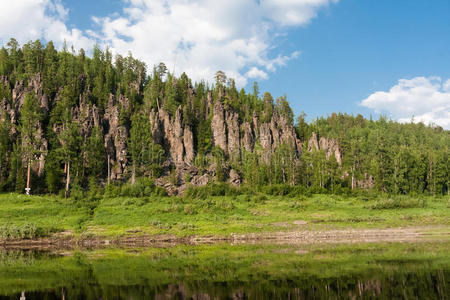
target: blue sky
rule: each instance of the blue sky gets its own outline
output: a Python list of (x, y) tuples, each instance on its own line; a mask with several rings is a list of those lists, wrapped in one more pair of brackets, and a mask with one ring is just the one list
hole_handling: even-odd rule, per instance
[(151, 66), (163, 60), (175, 72), (186, 71), (191, 78), (213, 81), (213, 74), (219, 69), (223, 70), (239, 84), (250, 90), (253, 82), (258, 80), (261, 91), (270, 91), (274, 97), (286, 94), (296, 114), (305, 111), (310, 118), (336, 112), (361, 113), (366, 116), (384, 114), (403, 122), (411, 120), (433, 123), (450, 129), (450, 0), (252, 0), (94, 0), (16, 0), (0, 11), (0, 42), (5, 43), (12, 35), (22, 43), (32, 39), (52, 40), (60, 47), (64, 40), (78, 48), (90, 49), (95, 42), (117, 53), (126, 54), (130, 51)]
[(438, 76), (444, 79), (450, 78), (450, 0), (344, 0), (319, 14), (308, 27), (290, 30), (286, 39), (283, 43), (283, 47), (300, 49), (302, 53), (298, 60), (292, 61), (284, 68), (279, 69), (276, 75), (269, 80), (262, 82), (262, 87), (279, 95), (286, 92), (297, 113), (303, 109), (308, 115), (317, 116), (340, 111), (375, 115), (373, 110), (357, 105), (375, 91), (386, 91), (396, 84), (399, 79), (410, 79), (420, 76)]

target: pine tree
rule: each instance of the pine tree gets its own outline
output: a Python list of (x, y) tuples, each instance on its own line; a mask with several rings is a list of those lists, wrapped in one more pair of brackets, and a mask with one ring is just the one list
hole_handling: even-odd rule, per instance
[(3, 191), (7, 181), (8, 167), (8, 154), (10, 151), (10, 145), (11, 143), (9, 135), (10, 131), (10, 127), (9, 122), (3, 121), (0, 120), (0, 191)]
[(69, 197), (70, 193), (71, 175), (71, 170), (77, 170), (77, 164), (79, 161), (79, 154), (81, 151), (81, 140), (80, 131), (77, 123), (73, 122), (69, 122), (64, 125), (63, 129), (58, 137), (61, 147), (57, 149), (58, 154), (60, 158), (65, 164), (66, 184), (65, 189), (65, 196)]
[(26, 191), (28, 195), (31, 188), (31, 168), (32, 164), (37, 158), (39, 151), (41, 140), (38, 135), (41, 121), (43, 116), (36, 95), (32, 92), (28, 92), (25, 97), (24, 103), (21, 110), (20, 124), (20, 128), (22, 144), (22, 154), (27, 166), (27, 182)]
[(105, 163), (105, 151), (101, 129), (101, 128), (97, 126), (93, 128), (93, 129), (86, 146), (85, 157), (87, 171), (90, 177), (100, 178), (103, 172), (104, 167)]
[(128, 142), (132, 163), (132, 170), (131, 183), (134, 184), (136, 180), (136, 176), (143, 176), (147, 172), (148, 177), (158, 177), (161, 171), (160, 166), (164, 159), (164, 152), (162, 148), (159, 144), (155, 144), (152, 137), (149, 119), (141, 113), (137, 113), (132, 116), (132, 124), (130, 132), (129, 144)]
[(44, 56), (43, 77), (44, 91), (50, 98), (54, 98), (55, 95), (58, 89), (58, 79), (57, 75), (58, 71), (58, 54), (54, 47), (53, 42), (48, 42), (44, 51)]

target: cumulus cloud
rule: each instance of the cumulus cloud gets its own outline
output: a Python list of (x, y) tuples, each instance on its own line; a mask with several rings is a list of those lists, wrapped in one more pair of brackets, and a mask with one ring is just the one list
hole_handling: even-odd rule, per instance
[(170, 71), (177, 73), (184, 71), (195, 80), (205, 79), (211, 81), (216, 71), (221, 70), (234, 79), (239, 86), (243, 86), (251, 79), (267, 79), (270, 73), (285, 65), (289, 60), (297, 58), (301, 52), (283, 53), (275, 47), (277, 38), (286, 28), (306, 25), (315, 17), (320, 9), (339, 0), (158, 0), (122, 0), (123, 6), (114, 14), (108, 17), (92, 16), (93, 29), (84, 31), (66, 26), (68, 11), (59, 0), (15, 0), (2, 7), (0, 14), (0, 41), (5, 44), (11, 37), (15, 37), (22, 44), (30, 40), (41, 38), (54, 41), (60, 47), (65, 39), (69, 45), (88, 50), (97, 42), (103, 47), (108, 47), (115, 53), (126, 55), (130, 52), (136, 57), (146, 62), (150, 68), (160, 62), (165, 62)]
[(253, 79), (266, 79), (268, 78), (268, 74), (262, 70), (256, 67), (253, 67), (246, 73), (246, 77)]
[(262, 7), (265, 11), (265, 14), (274, 21), (280, 24), (285, 25), (295, 26), (308, 24), (317, 14), (317, 12), (321, 7), (330, 3), (337, 3), (339, 0), (262, 0)]
[(397, 84), (388, 91), (379, 91), (372, 94), (361, 102), (361, 105), (373, 109), (378, 112), (387, 113), (401, 122), (409, 122), (413, 119), (416, 122), (422, 122), (426, 124), (436, 124), (446, 129), (450, 129), (450, 80), (444, 81), (438, 77), (417, 77), (412, 79), (400, 79)]
[(267, 79), (269, 73), (284, 65), (291, 59), (297, 58), (300, 52), (271, 54), (279, 50), (274, 48), (275, 37), (287, 27), (305, 25), (315, 17), (319, 9), (337, 1), (337, 0), (199, 0), (125, 0), (126, 5), (119, 16), (95, 19), (101, 27), (99, 38), (114, 51), (120, 53), (132, 51), (134, 55), (145, 60), (150, 67), (162, 61), (166, 63), (170, 71), (184, 71), (195, 80), (204, 79), (211, 80), (215, 72), (220, 69), (235, 79), (237, 84), (241, 86), (245, 85), (249, 79)]
[(65, 24), (68, 12), (62, 4), (60, 0), (13, 0), (2, 6), (0, 13), (0, 40), (4, 45), (11, 38), (16, 38), (22, 44), (35, 39), (53, 40), (57, 45), (61, 46), (65, 39), (69, 45), (75, 45), (79, 48), (83, 48), (87, 49), (92, 47), (94, 43), (92, 39), (88, 37), (81, 31), (75, 28), (70, 30)]

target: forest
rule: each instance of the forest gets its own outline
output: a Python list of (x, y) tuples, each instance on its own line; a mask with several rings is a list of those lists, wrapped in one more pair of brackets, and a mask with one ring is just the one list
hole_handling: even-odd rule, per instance
[(25, 193), (29, 187), (32, 194), (56, 194), (67, 197), (92, 192), (125, 194), (138, 185), (141, 190), (136, 195), (194, 193), (197, 186), (264, 190), (281, 195), (294, 191), (299, 192), (345, 194), (365, 190), (392, 194), (427, 195), (446, 195), (450, 193), (450, 132), (438, 126), (419, 123), (399, 123), (382, 116), (377, 119), (338, 113), (308, 121), (304, 113), (295, 117), (285, 95), (275, 98), (268, 92), (261, 92), (255, 82), (252, 90), (238, 89), (234, 81), (221, 71), (208, 81), (194, 82), (183, 72), (179, 77), (171, 73), (162, 62), (151, 67), (131, 56), (113, 55), (109, 49), (94, 48), (90, 57), (83, 49), (77, 50), (64, 45), (59, 52), (52, 42), (31, 41), (21, 46), (12, 38), (0, 51), (0, 191)]

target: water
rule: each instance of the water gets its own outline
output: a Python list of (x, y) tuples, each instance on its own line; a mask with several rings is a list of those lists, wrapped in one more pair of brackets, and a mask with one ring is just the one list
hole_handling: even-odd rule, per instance
[(450, 299), (450, 242), (422, 242), (417, 244), (405, 243), (319, 245), (237, 245), (225, 244), (203, 245), (180, 245), (168, 247), (135, 249), (125, 248), (112, 248), (84, 250), (55, 249), (50, 251), (20, 250), (0, 250), (0, 299), (361, 299)]

